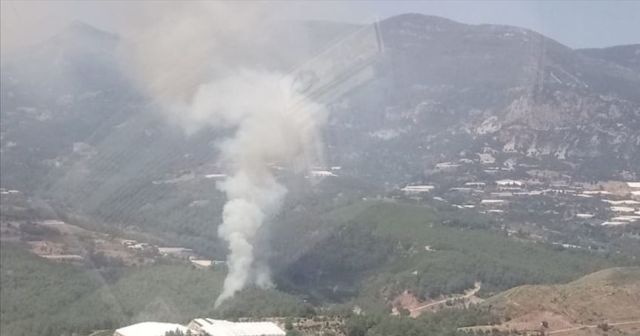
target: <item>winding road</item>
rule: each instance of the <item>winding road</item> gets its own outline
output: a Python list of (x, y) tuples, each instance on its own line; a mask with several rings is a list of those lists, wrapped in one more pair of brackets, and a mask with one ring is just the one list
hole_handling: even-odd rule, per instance
[(409, 309), (412, 316), (415, 314), (417, 316), (424, 310), (429, 308), (440, 304), (444, 304), (448, 301), (458, 299), (467, 299), (476, 294), (481, 288), (481, 282), (476, 282), (473, 288), (466, 291), (465, 295), (454, 296), (441, 300), (433, 302), (423, 305)]

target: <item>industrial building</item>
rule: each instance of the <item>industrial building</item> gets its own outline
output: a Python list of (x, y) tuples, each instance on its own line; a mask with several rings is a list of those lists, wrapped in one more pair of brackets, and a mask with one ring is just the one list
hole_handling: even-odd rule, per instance
[(114, 336), (163, 336), (170, 331), (179, 331), (185, 334), (188, 332), (192, 335), (223, 336), (286, 336), (285, 332), (273, 322), (235, 322), (223, 320), (217, 320), (206, 318), (193, 319), (187, 326), (172, 323), (150, 322), (139, 323), (115, 330)]
[(286, 334), (283, 330), (274, 323), (270, 322), (232, 322), (224, 320), (217, 320), (206, 318), (197, 318), (190, 322), (187, 327), (195, 334), (203, 334), (205, 333), (211, 336), (285, 336)]
[(114, 331), (114, 336), (164, 336), (166, 332), (179, 330), (181, 332), (186, 333), (188, 329), (184, 326), (179, 324), (172, 323), (150, 322), (142, 322), (118, 329)]

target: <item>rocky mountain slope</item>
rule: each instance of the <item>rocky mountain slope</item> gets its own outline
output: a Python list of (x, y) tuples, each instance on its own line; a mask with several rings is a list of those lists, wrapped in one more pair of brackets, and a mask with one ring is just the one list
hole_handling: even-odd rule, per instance
[[(337, 161), (352, 163), (373, 175), (381, 173), (396, 177), (432, 169), (437, 162), (466, 160), (481, 161), (491, 166), (508, 167), (522, 163), (563, 169), (577, 174), (611, 176), (627, 170), (637, 173), (637, 166), (632, 162), (639, 162), (640, 75), (637, 71), (597, 58), (590, 58), (557, 42), (526, 29), (491, 25), (465, 25), (444, 19), (419, 15), (403, 15), (381, 22), (381, 30), (385, 51), (379, 75), (372, 83), (345, 98), (333, 114), (331, 134), (350, 134), (331, 142), (339, 149)], [(607, 166), (597, 164), (606, 158)]]
[[(384, 50), (376, 59), (373, 78), (327, 103), (331, 113), (325, 136), (327, 166), (341, 166), (340, 177), (349, 180), (340, 191), (368, 188), (391, 189), (409, 183), (427, 180), (438, 171), (436, 164), (446, 162), (470, 177), (498, 173), (507, 176), (525, 176), (528, 169), (550, 169), (575, 179), (636, 178), (640, 172), (640, 73), (635, 66), (639, 56), (625, 48), (610, 48), (602, 51), (574, 50), (532, 31), (515, 27), (488, 25), (467, 25), (437, 17), (409, 14), (386, 19), (377, 26)], [(132, 85), (116, 54), (121, 38), (82, 24), (74, 24), (51, 40), (2, 61), (1, 122), (2, 186), (58, 202), (110, 224), (153, 228), (163, 234), (174, 231), (190, 232), (189, 245), (215, 241), (215, 224), (219, 221), (222, 196), (215, 188), (215, 178), (206, 178), (222, 172), (216, 163), (218, 134), (208, 129), (189, 137), (163, 119), (152, 104)], [(297, 64), (358, 27), (325, 22), (299, 23), (313, 43), (286, 65)]]

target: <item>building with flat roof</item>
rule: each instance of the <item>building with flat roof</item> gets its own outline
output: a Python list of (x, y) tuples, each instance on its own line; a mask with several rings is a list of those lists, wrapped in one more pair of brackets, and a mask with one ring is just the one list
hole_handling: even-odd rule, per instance
[(432, 185), (408, 185), (401, 189), (404, 193), (408, 194), (412, 194), (427, 193), (431, 191), (436, 187)]
[(115, 331), (114, 336), (164, 336), (166, 332), (179, 330), (184, 333), (187, 333), (188, 328), (182, 325), (173, 323), (151, 322), (142, 322), (118, 329)]
[(188, 325), (189, 329), (196, 334), (205, 334), (212, 336), (284, 336), (287, 334), (273, 322), (234, 322), (223, 320), (217, 320), (206, 318), (198, 318), (191, 321)]

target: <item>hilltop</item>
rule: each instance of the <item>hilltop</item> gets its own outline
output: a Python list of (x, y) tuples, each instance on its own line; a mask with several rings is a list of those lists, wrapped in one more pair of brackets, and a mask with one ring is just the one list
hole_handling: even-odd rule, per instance
[[(507, 320), (496, 328), (510, 330), (545, 330), (550, 334), (573, 335), (585, 335), (591, 332), (596, 332), (592, 326), (607, 324), (622, 334), (634, 335), (640, 332), (640, 267), (628, 267), (624, 268), (612, 268), (593, 273), (566, 284), (556, 285), (527, 285), (516, 287), (487, 299), (482, 305), (489, 307), (492, 311)], [(548, 328), (540, 328), (544, 320), (548, 324)]]

